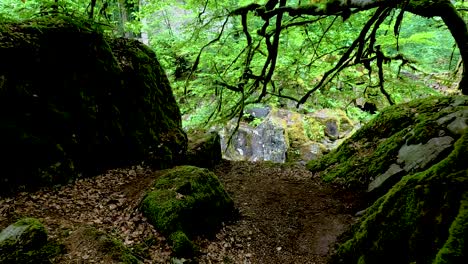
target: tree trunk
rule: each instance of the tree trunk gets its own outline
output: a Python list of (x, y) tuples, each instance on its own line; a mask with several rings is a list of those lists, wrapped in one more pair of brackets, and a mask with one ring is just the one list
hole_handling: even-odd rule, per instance
[(468, 29), (466, 24), (463, 19), (454, 8), (452, 8), (447, 10), (446, 14), (441, 17), (447, 26), (455, 40), (460, 51), (461, 57), (463, 61), (463, 69), (462, 76), (461, 80), (459, 84), (459, 88), (464, 95), (468, 95), (468, 33)]

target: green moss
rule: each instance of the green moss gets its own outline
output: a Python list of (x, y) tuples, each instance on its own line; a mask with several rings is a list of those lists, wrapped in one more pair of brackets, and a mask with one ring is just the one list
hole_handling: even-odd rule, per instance
[(110, 236), (103, 232), (93, 228), (87, 228), (84, 230), (84, 234), (91, 239), (96, 243), (96, 249), (103, 254), (108, 256), (114, 260), (120, 263), (129, 264), (136, 264), (141, 263), (123, 243), (119, 240)]
[(320, 172), (324, 181), (332, 181), (354, 187), (365, 189), (373, 178), (385, 172), (391, 164), (396, 162), (399, 149), (405, 144), (413, 144), (424, 143), (443, 132), (443, 124), (439, 125), (437, 121), (440, 117), (464, 108), (468, 105), (468, 98), (461, 96), (451, 97), (431, 97), (389, 107), (385, 109), (376, 117), (359, 130), (349, 139), (344, 142), (335, 150), (318, 160), (312, 160), (307, 165), (308, 169), (315, 172)]
[(377, 200), (355, 226), (345, 242), (338, 249), (334, 259), (335, 263), (464, 263), (468, 260), (466, 254), (467, 250), (465, 242), (467, 230), (468, 167), (465, 160), (468, 155), (468, 131), (455, 143), (455, 150), (446, 158), (426, 171), (406, 176), (386, 194)]
[(196, 247), (183, 231), (176, 231), (169, 236), (169, 240), (173, 250), (176, 255), (181, 256), (189, 256), (193, 255), (196, 250)]
[(443, 246), (439, 251), (436, 256), (434, 263), (441, 264), (457, 263), (463, 260), (468, 261), (468, 241), (464, 241), (468, 238), (468, 193), (465, 193), (460, 205), (459, 213), (451, 225), (449, 231), (449, 236)]
[(324, 125), (317, 121), (313, 118), (309, 116), (306, 116), (303, 121), (303, 125), (307, 138), (313, 141), (319, 141), (323, 139), (325, 135), (324, 131), (325, 127)]
[(233, 211), (233, 203), (231, 199), (224, 190), (221, 184), (215, 175), (207, 169), (203, 169), (191, 166), (181, 166), (170, 170), (158, 179), (154, 186), (154, 190), (149, 192), (143, 200), (141, 204), (142, 211), (151, 223), (164, 235), (168, 237), (180, 231), (184, 233), (189, 237), (195, 235), (208, 233), (213, 231), (220, 226), (221, 222), (231, 216)]
[(47, 234), (45, 228), (40, 221), (34, 218), (23, 218), (3, 230), (0, 234), (0, 263), (23, 263), (27, 264), (40, 263), (51, 263), (49, 260), (63, 252), (64, 248), (63, 246), (57, 243), (47, 241)]

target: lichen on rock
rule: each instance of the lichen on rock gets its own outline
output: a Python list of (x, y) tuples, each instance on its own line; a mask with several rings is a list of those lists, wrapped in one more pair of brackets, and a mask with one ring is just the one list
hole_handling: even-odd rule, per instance
[(221, 223), (231, 217), (234, 211), (234, 206), (233, 202), (222, 186), (215, 174), (206, 169), (199, 168), (192, 166), (180, 166), (169, 170), (157, 180), (154, 186), (147, 194), (141, 203), (141, 209), (143, 213), (148, 219), (151, 224), (159, 231), (168, 238), (176, 254), (183, 255), (189, 255), (194, 253), (195, 248), (190, 240), (193, 236), (198, 235), (208, 234), (220, 227)]

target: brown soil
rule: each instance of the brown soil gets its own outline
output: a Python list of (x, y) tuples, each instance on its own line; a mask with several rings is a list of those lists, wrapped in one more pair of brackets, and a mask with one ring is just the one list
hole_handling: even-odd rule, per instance
[[(201, 253), (196, 260), (201, 263), (326, 263), (338, 236), (349, 228), (355, 220), (353, 216), (363, 205), (361, 195), (325, 184), (300, 165), (290, 165), (265, 163), (232, 162), (222, 161), (214, 170), (235, 202), (240, 212), (239, 218), (231, 223), (226, 223), (216, 236), (211, 238), (198, 238), (196, 242), (201, 246)], [(93, 178), (79, 180), (70, 185), (46, 189), (31, 193), (20, 193), (14, 197), (0, 198), (0, 230), (19, 218), (27, 216), (39, 218), (47, 227), (50, 239), (65, 244), (66, 252), (52, 260), (53, 263), (118, 263), (110, 257), (109, 253), (97, 246), (93, 238), (85, 235), (83, 231), (92, 228), (106, 233), (110, 236), (120, 240), (138, 257), (145, 263), (170, 263), (171, 251), (164, 238), (148, 224), (138, 209), (138, 205), (145, 192), (161, 172), (155, 172), (138, 166), (133, 168), (114, 170)]]

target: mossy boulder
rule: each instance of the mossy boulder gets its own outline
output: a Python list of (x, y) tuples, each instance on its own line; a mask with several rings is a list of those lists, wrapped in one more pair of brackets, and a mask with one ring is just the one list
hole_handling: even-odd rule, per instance
[(334, 263), (461, 263), (468, 263), (468, 208), (468, 166), (467, 162), (468, 152), (468, 130), (457, 141), (453, 151), (443, 159), (426, 170), (418, 173), (413, 173), (404, 177), (387, 193), (376, 201), (366, 212), (338, 248), (333, 260)]
[(324, 180), (342, 184), (351, 187), (376, 192), (376, 197), (383, 194), (388, 190), (405, 175), (426, 170), (446, 157), (453, 149), (453, 145), (466, 130), (468, 117), (468, 96), (447, 96), (445, 97), (430, 97), (386, 108), (376, 117), (360, 129), (349, 139), (344, 142), (335, 150), (326, 155), (322, 159), (310, 161), (307, 166), (312, 172), (319, 172)]
[(34, 218), (24, 218), (5, 228), (0, 234), (0, 263), (50, 263), (49, 259), (61, 252), (61, 247), (52, 243), (48, 243), (47, 238), (47, 233), (44, 227), (40, 221)]
[(179, 255), (189, 255), (194, 253), (195, 247), (189, 239), (196, 235), (204, 235), (209, 234), (219, 228), (222, 222), (232, 216), (234, 210), (234, 206), (233, 202), (223, 188), (215, 174), (206, 169), (199, 168), (192, 166), (181, 166), (169, 170), (157, 180), (151, 191), (148, 192), (141, 204), (141, 209), (143, 213), (154, 226), (164, 235), (169, 239), (175, 253)]
[(64, 182), (80, 174), (90, 175), (111, 167), (121, 166), (147, 159), (157, 167), (169, 167), (184, 157), (186, 146), (186, 136), (181, 127), (181, 116), (167, 78), (153, 51), (136, 40), (108, 38), (91, 22), (63, 17), (48, 18), (14, 23), (5, 23), (0, 26), (0, 130), (1, 157), (0, 166), (4, 168), (0, 180), (0, 192), (24, 185)]
[(210, 132), (194, 131), (188, 134), (188, 145), (186, 154), (187, 158), (186, 163), (189, 165), (206, 168), (211, 168), (217, 164), (221, 161), (222, 157), (220, 138), (219, 134), (215, 132)]

